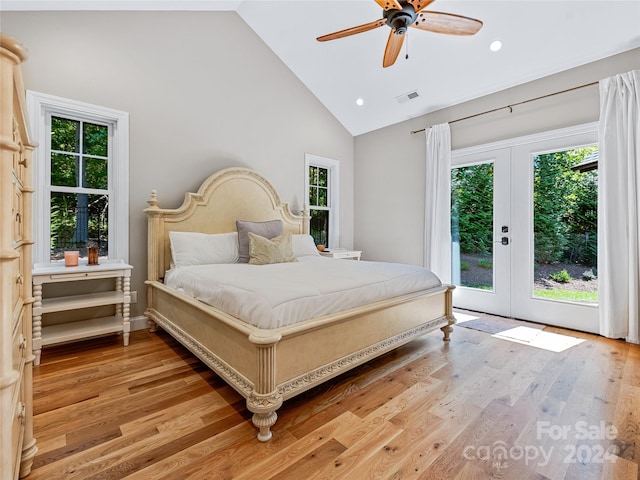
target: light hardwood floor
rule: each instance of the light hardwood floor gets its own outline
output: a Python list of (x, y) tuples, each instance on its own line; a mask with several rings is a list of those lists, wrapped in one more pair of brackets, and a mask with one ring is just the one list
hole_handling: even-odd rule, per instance
[(350, 479), (635, 479), (640, 478), (640, 347), (587, 334), (551, 328), (546, 331), (584, 338), (585, 342), (559, 353), (499, 339), (483, 332), (455, 326), (450, 344), (445, 344), (440, 333), (432, 333), (283, 404), (270, 443), (259, 443), (242, 398), (165, 333), (133, 332), (128, 348), (115, 336), (44, 349), (41, 365), (34, 370), (35, 432), (39, 449), (29, 480), (116, 479)]

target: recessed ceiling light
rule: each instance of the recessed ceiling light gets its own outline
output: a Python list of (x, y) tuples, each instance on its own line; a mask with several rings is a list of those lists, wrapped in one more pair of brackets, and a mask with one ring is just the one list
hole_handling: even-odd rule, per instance
[(364, 104), (364, 100), (361, 98), (356, 99), (356, 102), (355, 102), (357, 106), (363, 106)]
[(494, 40), (494, 41), (490, 43), (489, 47), (491, 51), (495, 52), (499, 51), (502, 47), (502, 42), (499, 40)]

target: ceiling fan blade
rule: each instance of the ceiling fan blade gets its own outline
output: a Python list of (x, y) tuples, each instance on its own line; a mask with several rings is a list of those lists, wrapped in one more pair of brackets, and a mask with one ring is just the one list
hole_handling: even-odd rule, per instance
[(418, 13), (434, 1), (435, 0), (407, 0), (407, 3), (411, 4), (414, 8), (415, 12)]
[(483, 25), (482, 21), (475, 19), (458, 15), (440, 12), (428, 11), (419, 14), (415, 21), (411, 26), (415, 28), (432, 32), (439, 33), (457, 35), (472, 35), (478, 32)]
[(403, 8), (397, 0), (375, 0), (377, 4), (381, 7), (386, 11), (393, 9), (401, 10)]
[(385, 19), (381, 19), (366, 24), (342, 30), (329, 34), (318, 37), (317, 36), (317, 40), (321, 42), (332, 40), (368, 31), (385, 25), (386, 21)]
[(396, 34), (394, 30), (391, 30), (386, 46), (384, 55), (383, 60), (383, 67), (385, 68), (390, 66), (394, 64), (401, 50), (405, 37), (405, 33), (400, 34)]

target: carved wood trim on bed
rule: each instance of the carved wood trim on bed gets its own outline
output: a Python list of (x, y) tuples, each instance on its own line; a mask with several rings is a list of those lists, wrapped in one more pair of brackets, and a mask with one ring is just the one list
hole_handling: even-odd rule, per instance
[(254, 413), (252, 422), (259, 429), (258, 439), (265, 442), (272, 437), (271, 427), (277, 420), (276, 411), (286, 399), (290, 398), (373, 358), (438, 328), (442, 330), (446, 342), (456, 320), (452, 313), (452, 286), (443, 286), (396, 297), (272, 330), (257, 328), (226, 313), (165, 286), (161, 280), (170, 264), (170, 248), (168, 235), (170, 231), (195, 231), (207, 233), (225, 233), (235, 231), (235, 220), (263, 221), (281, 219), (286, 231), (293, 233), (309, 233), (309, 214), (294, 215), (265, 178), (253, 171), (242, 168), (232, 168), (218, 172), (207, 179), (196, 193), (186, 193), (183, 205), (176, 209), (160, 209), (155, 190), (147, 207), (149, 237), (147, 295), (147, 316), (153, 329), (158, 324), (204, 362), (247, 400), (247, 408)]

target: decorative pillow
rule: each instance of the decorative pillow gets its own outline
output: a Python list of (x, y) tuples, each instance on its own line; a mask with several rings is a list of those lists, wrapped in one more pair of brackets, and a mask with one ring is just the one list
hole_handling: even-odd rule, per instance
[(292, 237), (292, 243), (293, 253), (295, 257), (307, 256), (308, 255), (319, 256), (320, 254), (316, 246), (312, 236), (308, 234), (293, 234)]
[(248, 232), (249, 242), (249, 249), (250, 259), (248, 263), (258, 265), (293, 262), (297, 262), (296, 258), (293, 254), (292, 241), (292, 237), (289, 233), (278, 236), (272, 239), (268, 239), (264, 237), (257, 235), (252, 232)]
[(263, 237), (269, 239), (282, 235), (284, 231), (282, 222), (281, 220), (277, 220), (262, 222), (254, 222), (237, 220), (236, 225), (238, 237), (239, 263), (249, 263), (249, 240), (248, 233), (250, 232)]
[(169, 235), (173, 263), (175, 267), (193, 265), (238, 263), (238, 247), (237, 232), (218, 234), (209, 234), (193, 232), (175, 232), (171, 231)]

